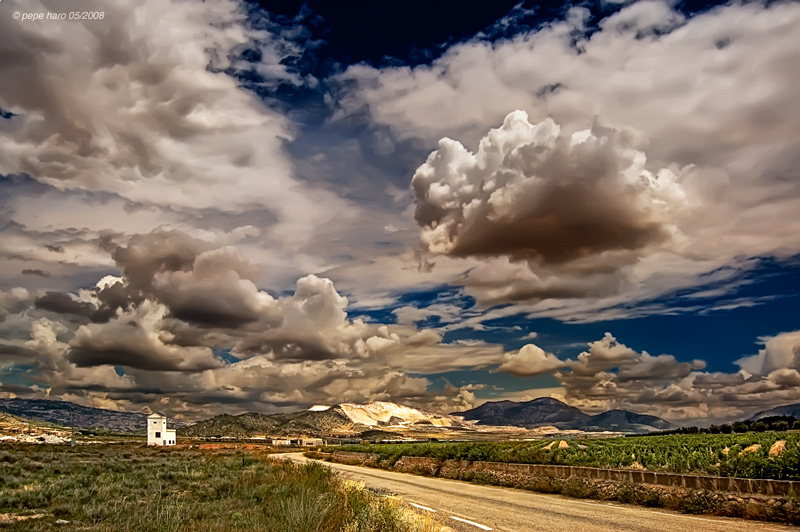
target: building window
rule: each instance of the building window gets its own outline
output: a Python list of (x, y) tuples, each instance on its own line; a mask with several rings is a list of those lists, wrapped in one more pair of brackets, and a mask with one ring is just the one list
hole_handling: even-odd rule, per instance
[(156, 438), (160, 438), (161, 436), (161, 432), (156, 432), (155, 435)]

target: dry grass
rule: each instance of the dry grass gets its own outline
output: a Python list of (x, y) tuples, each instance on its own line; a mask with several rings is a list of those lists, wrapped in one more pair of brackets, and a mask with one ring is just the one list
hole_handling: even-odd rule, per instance
[(444, 529), (429, 518), (412, 514), (397, 500), (379, 496), (356, 483), (345, 481), (326, 466), (315, 463), (301, 465), (273, 459), (267, 453), (226, 449), (213, 451), (136, 447), (131, 445), (70, 447), (57, 446), (5, 445), (0, 448), (0, 514), (4, 514), (3, 530), (51, 530), (58, 519), (70, 522), (57, 527), (62, 531), (202, 532), (252, 531), (257, 532), (430, 532)]

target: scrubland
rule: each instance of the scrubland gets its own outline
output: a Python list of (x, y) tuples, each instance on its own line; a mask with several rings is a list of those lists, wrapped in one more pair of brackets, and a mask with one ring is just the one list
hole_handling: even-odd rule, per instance
[(0, 522), (5, 530), (52, 530), (55, 526), (64, 531), (198, 532), (259, 531), (268, 532), (425, 532), (446, 530), (429, 517), (413, 513), (398, 500), (371, 492), (358, 483), (343, 479), (326, 466), (316, 463), (301, 465), (276, 459), (267, 453), (255, 450), (222, 449), (212, 451), (187, 448), (149, 448), (137, 445), (90, 445), (77, 447), (42, 445), (5, 444), (0, 447)]

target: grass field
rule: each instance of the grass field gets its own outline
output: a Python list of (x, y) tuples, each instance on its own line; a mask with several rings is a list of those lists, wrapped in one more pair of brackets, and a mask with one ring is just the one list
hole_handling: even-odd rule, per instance
[(421, 456), (441, 459), (548, 464), (609, 468), (633, 468), (680, 473), (691, 473), (748, 478), (763, 478), (789, 480), (800, 480), (800, 433), (792, 431), (737, 434), (696, 434), (600, 439), (567, 440), (568, 448), (559, 448), (559, 440), (548, 440), (529, 442), (490, 442), (378, 445), (355, 445), (340, 447), (346, 451), (377, 453), (380, 459), (394, 462), (402, 456)]
[(0, 522), (5, 530), (51, 530), (59, 519), (58, 530), (157, 532), (198, 531), (218, 532), (237, 531), (304, 532), (424, 532), (441, 530), (430, 518), (409, 512), (396, 500), (379, 496), (350, 481), (345, 481), (326, 467), (318, 464), (300, 465), (272, 459), (263, 452), (226, 449), (213, 451), (173, 448), (149, 448), (131, 445), (89, 445), (76, 447), (14, 444), (0, 445)]

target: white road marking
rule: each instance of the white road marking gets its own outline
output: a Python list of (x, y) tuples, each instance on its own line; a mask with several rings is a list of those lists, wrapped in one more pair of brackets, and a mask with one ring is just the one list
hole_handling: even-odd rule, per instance
[(484, 525), (465, 519), (454, 516), (450, 516), (450, 518), (458, 521), (466, 523), (481, 529), (489, 531), (493, 530), (493, 529), (485, 525)]
[(417, 508), (431, 512), (436, 512), (436, 510), (428, 507), (424, 506), (411, 502), (409, 502), (409, 504)]

